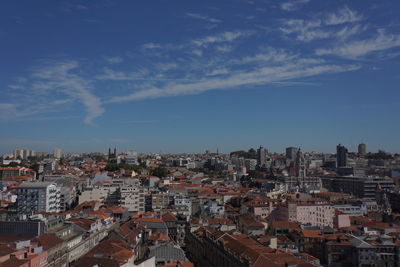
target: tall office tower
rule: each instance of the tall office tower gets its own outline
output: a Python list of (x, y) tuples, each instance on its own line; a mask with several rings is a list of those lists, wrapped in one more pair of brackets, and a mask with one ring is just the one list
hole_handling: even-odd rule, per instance
[(300, 149), (297, 150), (295, 165), (296, 169), (296, 176), (302, 178), (306, 177), (306, 169), (304, 156)]
[(289, 147), (287, 148), (286, 149), (286, 160), (291, 161), (296, 161), (297, 154), (299, 150), (299, 148), (295, 147)]
[(257, 149), (257, 163), (258, 167), (265, 167), (265, 166), (267, 162), (267, 150), (261, 146), (259, 147), (261, 148)]
[(337, 167), (346, 167), (348, 164), (348, 149), (340, 144), (337, 147), (337, 156), (336, 154), (337, 160)]
[(57, 148), (56, 147), (53, 151), (53, 154), (54, 158), (59, 159), (60, 159), (62, 155), (61, 154), (61, 149)]
[(361, 155), (365, 155), (366, 153), (366, 144), (362, 143), (358, 145), (358, 154)]

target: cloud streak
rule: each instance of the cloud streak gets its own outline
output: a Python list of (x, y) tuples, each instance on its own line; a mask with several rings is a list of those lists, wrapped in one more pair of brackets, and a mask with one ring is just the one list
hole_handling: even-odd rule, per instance
[(387, 34), (384, 30), (379, 30), (377, 35), (374, 37), (369, 39), (361, 40), (356, 41), (344, 44), (344, 45), (326, 49), (317, 49), (316, 52), (317, 55), (335, 55), (346, 58), (356, 59), (374, 52), (386, 50), (400, 46), (400, 35), (391, 34)]
[(239, 38), (246, 37), (247, 37), (254, 34), (256, 32), (252, 31), (227, 31), (219, 34), (215, 35), (206, 36), (206, 37), (194, 40), (193, 41), (192, 43), (197, 46), (202, 47), (206, 47), (212, 44), (228, 42), (232, 42)]
[(361, 25), (345, 25), (350, 23), (354, 23), (362, 20), (363, 16), (357, 12), (352, 10), (348, 6), (340, 9), (336, 12), (327, 14), (318, 18), (310, 20), (298, 19), (293, 19), (285, 20), (280, 28), (281, 31), (286, 35), (295, 35), (297, 40), (305, 42), (309, 42), (314, 40), (332, 38), (337, 38), (346, 39), (365, 30), (366, 27), (362, 27)]
[(330, 25), (335, 25), (347, 23), (352, 22), (357, 22), (363, 19), (363, 16), (357, 12), (352, 10), (346, 6), (338, 10), (338, 12), (329, 14), (328, 15), (324, 20), (325, 24)]
[(296, 10), (301, 7), (301, 6), (310, 2), (310, 0), (295, 0), (291, 1), (285, 2), (280, 5), (281, 9), (285, 10), (286, 11), (292, 11)]
[(107, 57), (105, 58), (108, 63), (111, 64), (116, 64), (121, 63), (123, 62), (123, 58), (119, 56), (114, 56), (116, 57)]
[[(25, 82), (21, 94), (28, 94), (28, 97), (38, 99), (39, 104), (37, 103), (28, 108), (16, 109), (18, 112), (14, 115), (19, 116), (27, 116), (43, 112), (47, 112), (57, 106), (69, 103), (68, 99), (57, 100), (49, 102), (53, 95), (63, 95), (71, 98), (77, 100), (82, 103), (86, 111), (84, 122), (89, 125), (93, 125), (93, 120), (102, 115), (105, 111), (102, 106), (102, 102), (99, 97), (95, 96), (91, 91), (91, 86), (90, 82), (74, 72), (79, 69), (79, 62), (74, 60), (64, 60), (58, 61), (45, 62), (42, 64), (33, 68), (31, 77)], [(42, 99), (46, 99), (46, 103), (41, 103)]]
[[(197, 94), (212, 90), (231, 89), (253, 85), (272, 84), (276, 82), (280, 82), (323, 74), (357, 70), (361, 67), (357, 65), (334, 65), (321, 63), (321, 61), (307, 58), (297, 57), (289, 61), (284, 60), (281, 64), (276, 64), (272, 66), (267, 66), (245, 71), (228, 72), (226, 69), (216, 70), (210, 75), (217, 75), (222, 74), (226, 77), (214, 77), (194, 82), (173, 82), (160, 87), (154, 87), (150, 89), (142, 90), (133, 93), (129, 95), (111, 98), (111, 103), (116, 103), (158, 98)], [(287, 55), (276, 55), (275, 58), (287, 58)]]
[(186, 17), (196, 19), (205, 21), (211, 23), (215, 24), (220, 23), (223, 21), (218, 19), (217, 19), (209, 17), (210, 16), (205, 16), (200, 14), (194, 13), (186, 13), (185, 15)]

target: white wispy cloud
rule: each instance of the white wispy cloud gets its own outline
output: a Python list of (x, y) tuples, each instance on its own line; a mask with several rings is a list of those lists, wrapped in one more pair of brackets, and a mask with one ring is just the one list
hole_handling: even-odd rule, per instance
[(4, 119), (11, 118), (15, 116), (17, 112), (17, 109), (15, 104), (7, 103), (0, 103), (0, 119)]
[[(42, 114), (47, 113), (57, 112), (62, 110), (61, 107), (71, 102), (69, 99), (60, 99), (52, 101), (39, 101), (42, 99), (35, 99), (33, 95), (27, 97), (34, 98), (34, 102), (30, 103), (22, 103), (23, 97), (19, 98), (17, 103), (0, 103), (0, 120), (11, 120), (22, 119), (28, 117), (30, 120), (33, 119), (37, 120), (39, 118), (34, 118), (33, 116)], [(57, 116), (58, 118), (61, 116)]]
[(161, 45), (157, 43), (146, 43), (143, 45), (143, 49), (156, 49), (161, 48)]
[(123, 58), (119, 56), (114, 56), (116, 57), (107, 57), (105, 58), (107, 62), (111, 64), (115, 64), (123, 62)]
[(211, 44), (228, 42), (228, 43), (242, 37), (246, 37), (251, 35), (254, 34), (254, 31), (226, 31), (228, 32), (223, 32), (216, 35), (213, 35), (207, 36), (203, 38), (197, 39), (192, 41), (193, 44), (197, 46), (201, 46), (205, 47)]
[[(91, 91), (91, 85), (89, 81), (73, 72), (79, 68), (79, 62), (72, 60), (61, 60), (63, 61), (47, 62), (33, 68), (33, 72), (30, 80), (26, 83), (29, 83), (27, 87), (30, 90), (26, 93), (29, 93), (31, 97), (36, 95), (47, 96), (62, 94), (72, 98), (81, 102), (86, 110), (86, 115), (83, 122), (93, 126), (93, 120), (103, 114), (104, 112), (100, 98), (94, 95)], [(42, 104), (46, 111), (46, 106), (52, 104), (47, 102)], [(65, 103), (64, 101), (60, 102), (54, 102), (58, 105)], [(41, 106), (35, 106), (36, 110)]]
[(317, 55), (336, 55), (347, 58), (354, 59), (367, 55), (371, 53), (386, 50), (400, 46), (400, 35), (391, 34), (387, 34), (384, 30), (379, 30), (376, 36), (372, 38), (350, 42), (340, 46), (336, 46), (332, 48), (324, 49), (317, 49), (316, 52)]
[(297, 58), (299, 56), (298, 55), (288, 52), (282, 49), (277, 49), (270, 47), (263, 51), (251, 56), (246, 56), (240, 59), (234, 60), (233, 63), (245, 64), (252, 63), (256, 63), (261, 62), (271, 64), (286, 62)]
[(294, 34), (297, 40), (307, 42), (320, 39), (335, 38), (347, 39), (351, 36), (355, 35), (366, 29), (366, 27), (359, 24), (357, 25), (345, 25), (341, 28), (338, 28), (341, 24), (358, 22), (363, 19), (363, 16), (347, 7), (345, 7), (335, 12), (327, 14), (322, 17), (308, 20), (300, 19), (293, 19), (285, 20), (280, 28), (281, 32), (287, 35)]
[(336, 36), (341, 39), (347, 39), (352, 36), (355, 35), (356, 35), (366, 30), (367, 28), (367, 26), (363, 26), (359, 24), (352, 26), (345, 26), (342, 28), (337, 32), (336, 31)]
[(325, 24), (330, 25), (336, 25), (351, 22), (357, 22), (363, 19), (363, 16), (357, 12), (345, 6), (337, 11), (336, 13), (332, 13), (328, 14), (324, 20)]
[(185, 16), (191, 18), (202, 20), (207, 22), (215, 24), (223, 22), (222, 21), (222, 20), (209, 17), (209, 16), (202, 15), (197, 13), (186, 13)]
[(202, 50), (197, 49), (193, 49), (191, 52), (197, 56), (199, 56), (199, 57), (203, 55), (203, 54)]
[(218, 52), (225, 53), (231, 52), (233, 50), (233, 46), (227, 45), (219, 45), (221, 46), (217, 46), (216, 49)]
[(207, 76), (213, 76), (220, 75), (229, 74), (229, 70), (226, 68), (217, 68), (219, 69), (215, 69), (210, 72), (205, 74)]
[(117, 71), (110, 68), (104, 68), (101, 74), (97, 75), (95, 79), (104, 80), (122, 81), (135, 80), (140, 80), (145, 79), (145, 78), (147, 74), (148, 76), (149, 72), (146, 68), (141, 68), (140, 70), (132, 72), (129, 72)]
[(66, 11), (71, 12), (69, 11), (76, 10), (88, 10), (88, 7), (86, 5), (80, 4), (76, 4), (68, 2), (65, 2), (64, 5), (63, 9)]
[(284, 22), (284, 25), (280, 29), (283, 33), (288, 34), (295, 34), (297, 40), (308, 42), (317, 39), (321, 39), (329, 37), (331, 33), (324, 29), (320, 29), (321, 25), (322, 25), (322, 21), (318, 19), (314, 20), (307, 21), (302, 19), (291, 19)]
[[(273, 66), (265, 66), (257, 68), (243, 68), (234, 72), (230, 72), (221, 68), (220, 70), (216, 69), (209, 73), (210, 78), (203, 77), (200, 81), (186, 82), (176, 81), (168, 83), (163, 86), (155, 87), (149, 89), (136, 91), (129, 95), (111, 98), (111, 102), (116, 103), (120, 102), (135, 101), (155, 98), (197, 94), (212, 90), (231, 89), (251, 85), (272, 84), (272, 83), (288, 81), (298, 78), (302, 78), (327, 73), (332, 73), (355, 70), (361, 67), (357, 65), (338, 65), (326, 64), (322, 60), (297, 57), (288, 61), (284, 61)], [(224, 77), (219, 77), (220, 74), (225, 74)], [(281, 58), (287, 58), (284, 54)]]
[(296, 10), (301, 6), (310, 2), (310, 0), (294, 0), (286, 2), (285, 2), (280, 5), (281, 9), (288, 11), (291, 11)]
[(174, 69), (175, 69), (179, 66), (175, 63), (171, 62), (164, 62), (160, 63), (156, 63), (155, 65), (158, 70), (162, 72), (166, 72), (171, 70)]

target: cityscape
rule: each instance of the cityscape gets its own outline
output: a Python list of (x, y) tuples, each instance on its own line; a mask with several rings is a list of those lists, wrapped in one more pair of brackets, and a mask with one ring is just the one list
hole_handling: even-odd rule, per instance
[(0, 2), (0, 267), (400, 267), (400, 71), (400, 2), (396, 0), (325, 0), (152, 0), (142, 1), (112, 0), (15, 0)]
[(303, 152), (299, 147), (287, 147), (284, 153), (272, 153), (262, 146), (225, 154), (208, 150), (200, 154), (144, 154), (131, 150), (122, 151), (118, 148), (109, 148), (107, 152), (85, 153), (66, 153), (55, 147), (52, 152), (37, 152), (30, 149), (16, 149), (2, 157), (0, 175), (2, 187), (0, 233), (5, 266), (20, 266), (27, 262), (33, 266), (40, 263), (44, 266), (398, 266), (400, 238), (400, 155), (383, 152), (368, 152), (366, 144), (359, 144), (356, 152), (350, 152), (344, 145), (338, 144), (334, 153)]

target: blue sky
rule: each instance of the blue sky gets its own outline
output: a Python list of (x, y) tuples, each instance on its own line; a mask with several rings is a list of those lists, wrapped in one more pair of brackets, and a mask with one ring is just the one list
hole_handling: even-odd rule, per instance
[(208, 149), (226, 152), (263, 145), (271, 151), (282, 152), (286, 146), (299, 146), (306, 151), (334, 152), (336, 144), (341, 143), (354, 151), (358, 143), (365, 142), (369, 151), (383, 149), (392, 152), (400, 152), (400, 126), (398, 122), (400, 101), (400, 30), (400, 1), (369, 1), (365, 0), (343, 1), (290, 0), (286, 1), (248, 0), (190, 1), (185, 0), (135, 1), (88, 0), (84, 1), (3, 1), (0, 5), (0, 124), (0, 153), (7, 153), (16, 147), (28, 147), (38, 151), (49, 151), (55, 147), (71, 152), (106, 151), (109, 146), (117, 146), (120, 150), (135, 149), (141, 152), (201, 152)]

